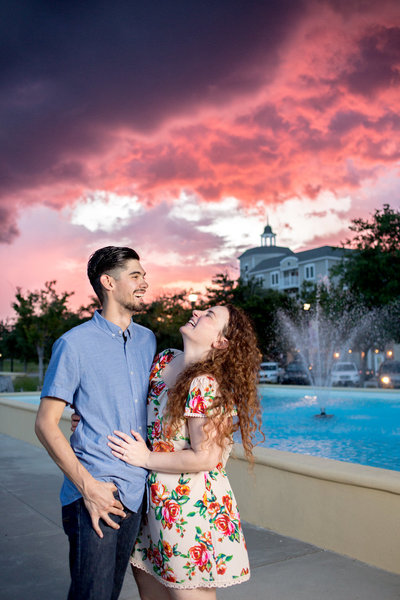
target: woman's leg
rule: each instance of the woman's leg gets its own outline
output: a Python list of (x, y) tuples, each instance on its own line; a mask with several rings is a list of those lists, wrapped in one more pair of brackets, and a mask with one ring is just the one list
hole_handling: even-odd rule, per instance
[(215, 588), (206, 588), (186, 589), (182, 589), (168, 588), (171, 600), (216, 600), (216, 592)]
[(166, 587), (149, 574), (142, 570), (132, 566), (132, 570), (136, 583), (138, 587), (141, 600), (216, 600), (216, 592), (214, 588), (178, 589)]
[(133, 566), (132, 565), (132, 570), (139, 592), (141, 600), (171, 600), (171, 596), (169, 594), (169, 589), (160, 583), (152, 576), (146, 572)]

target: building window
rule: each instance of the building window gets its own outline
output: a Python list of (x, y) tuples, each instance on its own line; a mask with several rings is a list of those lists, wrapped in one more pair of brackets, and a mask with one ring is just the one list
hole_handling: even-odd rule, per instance
[(271, 286), (279, 286), (279, 271), (277, 271), (271, 273)]
[(305, 279), (308, 280), (314, 280), (315, 278), (315, 264), (305, 265)]

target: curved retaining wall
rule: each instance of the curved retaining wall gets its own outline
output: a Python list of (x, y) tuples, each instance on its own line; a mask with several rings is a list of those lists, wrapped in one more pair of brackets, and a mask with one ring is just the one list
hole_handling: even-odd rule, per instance
[(251, 523), (274, 531), (359, 560), (400, 575), (400, 472), (369, 467), (327, 459), (264, 448), (255, 448), (255, 462), (253, 470), (249, 470), (242, 447), (238, 445), (235, 449), (236, 458), (231, 458), (227, 469), (238, 503), (242, 519)]
[[(227, 469), (239, 506), (242, 520), (353, 558), (395, 573), (400, 573), (400, 472), (380, 469), (332, 460), (262, 448), (255, 448), (255, 462), (253, 470), (249, 469), (241, 445), (237, 445)], [(34, 432), (34, 424), (37, 406), (12, 401), (0, 397), (0, 433), (40, 446)], [(70, 433), (69, 413), (65, 411), (61, 421), (61, 428), (67, 438)]]

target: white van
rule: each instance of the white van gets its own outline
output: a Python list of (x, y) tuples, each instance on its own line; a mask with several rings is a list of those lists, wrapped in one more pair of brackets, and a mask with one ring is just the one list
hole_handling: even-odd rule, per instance
[(279, 383), (280, 379), (281, 370), (277, 362), (264, 362), (260, 364), (259, 381), (261, 383)]

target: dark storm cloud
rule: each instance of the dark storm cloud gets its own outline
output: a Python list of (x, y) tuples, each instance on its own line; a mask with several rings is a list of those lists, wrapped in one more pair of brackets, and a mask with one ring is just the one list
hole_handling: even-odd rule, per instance
[(347, 133), (356, 127), (360, 125), (365, 123), (368, 119), (361, 113), (356, 111), (350, 110), (345, 111), (338, 111), (331, 120), (329, 126), (329, 130), (339, 135)]
[(380, 90), (400, 85), (400, 75), (399, 71), (400, 55), (400, 28), (394, 27), (389, 28), (377, 27), (374, 32), (364, 37), (360, 42), (358, 55), (354, 58), (354, 62), (345, 79), (351, 92), (360, 94), (369, 97), (373, 95)]
[(15, 215), (13, 210), (5, 207), (0, 206), (0, 240), (6, 243), (10, 243), (19, 232), (15, 219)]
[(128, 127), (140, 132), (151, 132), (167, 118), (199, 105), (220, 103), (230, 95), (257, 89), (261, 79), (253, 68), (259, 59), (264, 81), (266, 72), (273, 72), (277, 64), (277, 49), (290, 31), (291, 20), (301, 15), (302, 3), (278, 0), (266, 2), (248, 2), (243, 0), (188, 2), (183, 1), (117, 2), (14, 2), (2, 2), (0, 25), (0, 80), (2, 88), (0, 115), (2, 121), (0, 178), (4, 191), (26, 188), (40, 181), (74, 177), (83, 181), (86, 173), (76, 164), (79, 156), (101, 151), (107, 145), (107, 134), (115, 127)]

